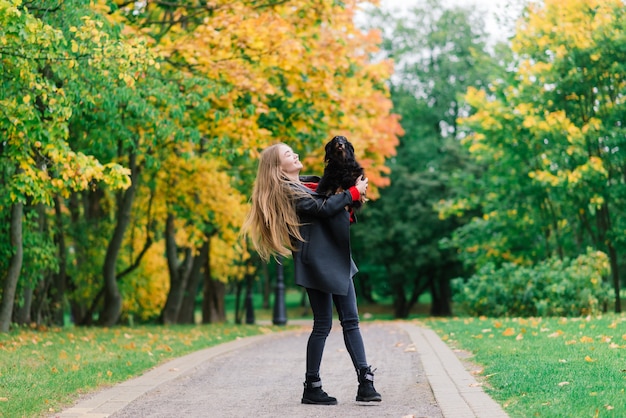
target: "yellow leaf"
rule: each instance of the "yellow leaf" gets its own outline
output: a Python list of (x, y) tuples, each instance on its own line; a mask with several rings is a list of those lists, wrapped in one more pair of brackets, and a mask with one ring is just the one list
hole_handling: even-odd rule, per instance
[(590, 362), (594, 362), (595, 360), (591, 358), (591, 357), (587, 355), (586, 357), (585, 355), (585, 361)]
[(584, 343), (588, 343), (593, 342), (593, 339), (589, 337), (585, 336), (583, 336), (582, 338), (581, 336), (580, 342)]
[(515, 332), (513, 328), (506, 328), (505, 331), (503, 331), (502, 335), (505, 336), (511, 336), (515, 334)]
[(24, 104), (28, 104), (29, 103), (31, 98), (30, 95), (25, 95), (23, 98), (23, 100)]

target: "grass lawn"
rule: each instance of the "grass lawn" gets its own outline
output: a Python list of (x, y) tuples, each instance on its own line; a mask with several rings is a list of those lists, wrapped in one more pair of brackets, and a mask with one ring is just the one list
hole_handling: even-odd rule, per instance
[(511, 417), (626, 417), (626, 315), (607, 314), (600, 317), (576, 318), (560, 318), (500, 319), (478, 318), (426, 319), (423, 323), (434, 330), (452, 348), (466, 350), (474, 354), (470, 360), (484, 368), (476, 377), (488, 394), (502, 405)]
[(0, 334), (0, 418), (44, 416), (68, 406), (82, 394), (118, 383), (140, 374), (144, 371), (173, 358), (238, 338), (272, 331), (276, 328), (245, 325), (212, 324), (199, 326), (150, 326), (103, 328), (70, 328), (41, 330), (19, 329), (6, 334)]
[[(626, 417), (626, 315), (607, 314), (601, 317), (583, 318), (545, 318), (517, 319), (461, 318), (445, 319), (427, 317), (428, 306), (422, 303), (411, 317), (434, 330), (452, 348), (469, 352), (468, 360), (481, 368), (476, 377), (490, 396), (500, 403), (512, 417)], [(238, 338), (268, 332), (278, 332), (285, 328), (254, 325), (234, 325), (234, 300), (227, 300), (227, 323), (191, 326), (144, 326), (105, 328), (19, 329), (0, 335), (0, 418), (45, 416), (69, 406), (82, 394), (124, 381), (172, 358)], [(286, 293), (287, 319), (311, 318), (310, 311), (301, 305), (301, 295), (298, 291)], [(393, 319), (390, 305), (371, 305), (359, 303), (363, 321)], [(261, 299), (256, 297), (254, 304), (256, 321), (272, 320), (272, 309), (261, 309)]]

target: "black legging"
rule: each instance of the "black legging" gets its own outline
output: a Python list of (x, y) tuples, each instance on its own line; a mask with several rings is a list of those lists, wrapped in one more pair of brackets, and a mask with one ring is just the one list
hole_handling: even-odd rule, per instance
[(319, 372), (326, 339), (332, 327), (333, 302), (337, 310), (338, 316), (342, 327), (345, 345), (356, 370), (368, 367), (363, 341), (359, 326), (359, 321), (355, 291), (353, 282), (351, 279), (347, 296), (334, 295), (313, 289), (306, 289), (309, 299), (314, 318), (313, 328), (307, 344), (306, 373), (307, 378), (319, 378)]

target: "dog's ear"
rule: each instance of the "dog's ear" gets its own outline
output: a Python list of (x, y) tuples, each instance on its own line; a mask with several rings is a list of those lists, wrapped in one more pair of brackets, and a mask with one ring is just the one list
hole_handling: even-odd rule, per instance
[(328, 142), (325, 146), (325, 161), (327, 161), (332, 153), (333, 149), (333, 145), (335, 138), (332, 139), (332, 140)]
[(354, 155), (354, 148), (352, 144), (348, 141), (346, 139), (346, 147), (349, 151), (351, 155)]

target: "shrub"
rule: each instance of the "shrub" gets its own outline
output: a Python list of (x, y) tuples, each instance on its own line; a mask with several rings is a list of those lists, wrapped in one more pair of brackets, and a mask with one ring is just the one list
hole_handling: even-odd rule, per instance
[(493, 264), (487, 264), (467, 280), (459, 278), (452, 280), (453, 300), (457, 309), (471, 315), (482, 315), (494, 317), (509, 316), (578, 316), (599, 313), (609, 301), (611, 289), (602, 279), (609, 274), (609, 260), (604, 252), (590, 250), (574, 259), (561, 259), (554, 257), (530, 267), (516, 265), (512, 263), (506, 263), (498, 268)]

